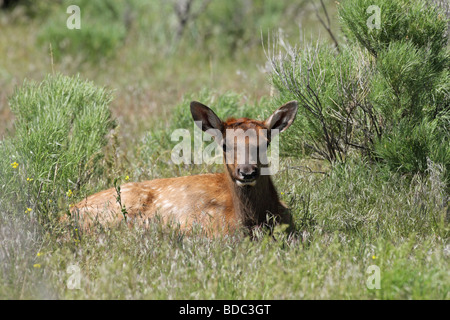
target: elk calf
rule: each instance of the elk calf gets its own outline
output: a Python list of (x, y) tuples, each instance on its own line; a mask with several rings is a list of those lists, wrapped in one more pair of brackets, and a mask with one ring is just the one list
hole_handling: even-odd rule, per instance
[(275, 133), (285, 131), (294, 121), (298, 107), (295, 101), (289, 102), (279, 108), (265, 121), (259, 121), (246, 118), (222, 120), (208, 107), (194, 100), (190, 106), (193, 118), (202, 130), (213, 135), (216, 142), (223, 147), (225, 173), (213, 174), (206, 174), (154, 180), (141, 182), (127, 183), (121, 186), (120, 201), (122, 208), (117, 200), (117, 191), (112, 188), (90, 196), (76, 205), (71, 210), (72, 215), (78, 218), (82, 227), (86, 229), (96, 222), (105, 225), (115, 225), (124, 218), (122, 207), (126, 210), (127, 217), (132, 221), (147, 223), (149, 219), (158, 215), (163, 222), (179, 224), (180, 228), (187, 231), (195, 224), (199, 224), (209, 234), (226, 234), (234, 232), (241, 226), (249, 228), (265, 224), (269, 221), (287, 224), (292, 228), (292, 218), (286, 207), (280, 200), (269, 175), (260, 174), (266, 166), (262, 160), (267, 156), (267, 146)]

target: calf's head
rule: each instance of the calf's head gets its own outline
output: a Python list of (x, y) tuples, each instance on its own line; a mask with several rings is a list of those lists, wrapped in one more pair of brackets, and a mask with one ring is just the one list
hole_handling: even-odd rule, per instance
[(217, 143), (223, 148), (225, 165), (232, 180), (240, 187), (248, 187), (255, 186), (261, 174), (261, 168), (268, 165), (267, 156), (267, 149), (272, 138), (277, 134), (287, 129), (294, 122), (298, 108), (297, 101), (292, 101), (285, 104), (279, 108), (270, 116), (265, 121), (261, 121), (244, 118), (237, 119), (231, 118), (226, 121), (222, 121), (210, 108), (198, 102), (192, 101), (190, 107), (194, 122), (204, 131), (212, 135)]

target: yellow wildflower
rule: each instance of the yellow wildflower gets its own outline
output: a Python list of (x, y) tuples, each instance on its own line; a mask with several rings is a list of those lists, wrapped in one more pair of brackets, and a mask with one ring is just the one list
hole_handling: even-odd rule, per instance
[(31, 182), (35, 179), (31, 178), (27, 178), (27, 180), (26, 178), (27, 182)]
[(26, 213), (28, 213), (32, 211), (32, 208), (27, 208), (25, 212)]
[(129, 176), (128, 175), (125, 177), (125, 181), (128, 181), (129, 180)]
[(38, 252), (36, 256), (39, 257), (44, 254), (42, 252)]
[(66, 193), (67, 197), (71, 197), (73, 194), (73, 192), (69, 189)]
[(14, 162), (9, 165), (11, 165), (13, 169), (15, 169), (20, 165), (16, 162)]
[(373, 260), (377, 259), (377, 258), (374, 254), (372, 257)]
[(34, 264), (33, 267), (36, 268), (41, 268), (41, 265), (39, 264)]

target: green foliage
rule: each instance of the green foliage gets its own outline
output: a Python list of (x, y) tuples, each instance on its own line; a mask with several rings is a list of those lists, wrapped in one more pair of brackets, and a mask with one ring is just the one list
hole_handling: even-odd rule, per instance
[[(343, 1), (338, 7), (339, 15), (342, 25), (344, 33), (349, 39), (351, 44), (365, 47), (370, 53), (377, 57), (380, 52), (387, 50), (392, 42), (410, 41), (416, 48), (423, 48), (428, 47), (433, 54), (437, 55), (447, 43), (446, 30), (447, 32), (447, 19), (444, 13), (436, 8), (431, 1), (419, 0), (381, 0), (376, 2), (368, 0)], [(376, 12), (368, 10), (371, 5), (376, 5), (380, 10), (380, 28), (373, 28), (369, 26), (371, 21), (367, 22)]]
[(217, 47), (223, 48), (225, 54), (233, 55), (239, 50), (259, 45), (261, 33), (265, 35), (269, 29), (276, 25), (283, 25), (290, 23), (297, 10), (302, 6), (301, 1), (298, 6), (294, 5), (289, 6), (289, 1), (271, 1), (259, 0), (253, 1), (240, 0), (236, 1), (212, 1), (208, 7), (204, 15), (200, 16), (198, 20), (193, 23), (191, 35), (195, 42), (211, 52)]
[[(270, 57), (274, 70), (271, 81), (281, 94), (276, 100), (280, 102), (296, 99), (301, 107), (296, 121), (285, 135), (286, 143), (284, 149), (285, 153), (292, 155), (303, 153), (316, 153), (329, 161), (344, 160), (350, 147), (357, 146), (365, 150), (372, 137), (371, 133), (375, 125), (371, 109), (365, 106), (367, 92), (361, 89), (368, 81), (367, 77), (373, 72), (373, 67), (367, 58), (367, 54), (355, 48), (343, 46), (339, 55), (329, 45), (318, 45), (313, 47), (309, 45), (302, 48), (289, 48), (285, 58)], [(355, 59), (359, 59), (359, 63), (354, 63)]]
[[(51, 42), (55, 59), (58, 61), (67, 56), (95, 63), (104, 58), (113, 58), (126, 43), (128, 37), (135, 37), (152, 53), (172, 54), (177, 51), (194, 53), (199, 50), (222, 57), (233, 56), (240, 50), (254, 48), (260, 45), (261, 34), (266, 35), (268, 30), (278, 25), (289, 28), (295, 18), (304, 6), (306, 1), (294, 5), (287, 1), (269, 1), (265, 0), (249, 1), (245, 0), (233, 1), (221, 1), (197, 0), (190, 2), (189, 11), (178, 14), (176, 8), (187, 1), (147, 1), (139, 0), (113, 1), (65, 0), (55, 6), (46, 5), (46, 10), (50, 12), (45, 19), (39, 33), (39, 43), (47, 48)], [(72, 30), (66, 29), (66, 21), (70, 15), (65, 10), (70, 5), (78, 5), (81, 10), (81, 30)]]
[(108, 106), (111, 100), (111, 92), (95, 87), (92, 83), (84, 81), (77, 77), (68, 77), (57, 75), (48, 77), (40, 83), (25, 81), (10, 99), (11, 108), (16, 117), (14, 137), (4, 140), (0, 146), (0, 165), (4, 173), (0, 178), (1, 202), (12, 201), (16, 205), (35, 210), (40, 209), (42, 214), (49, 212), (49, 208), (57, 211), (60, 198), (68, 198), (94, 175), (100, 173), (99, 160), (103, 157), (102, 148), (107, 143), (106, 136), (113, 127)]
[[(104, 2), (84, 0), (77, 0), (75, 1), (65, 1), (58, 7), (53, 9), (54, 11), (46, 21), (40, 31), (38, 41), (43, 45), (47, 46), (51, 43), (54, 58), (58, 61), (64, 56), (71, 56), (77, 59), (88, 60), (92, 62), (97, 62), (104, 58), (112, 57), (120, 46), (122, 46), (126, 35), (126, 26), (124, 21), (125, 3), (114, 1), (108, 1)], [(80, 7), (80, 19), (81, 29), (67, 29), (66, 22), (70, 15), (64, 11), (71, 5), (76, 5)]]
[[(447, 34), (448, 19), (442, 10), (428, 2), (401, 0), (376, 2), (381, 14), (380, 27), (369, 27), (368, 21), (374, 12), (366, 11), (373, 3), (365, 0), (347, 0), (338, 6), (340, 19), (349, 43), (341, 44), (339, 52), (320, 44), (314, 47), (310, 46), (300, 50), (287, 47), (285, 57), (270, 57), (274, 70), (272, 81), (280, 93), (280, 99), (297, 99), (301, 104), (303, 118), (291, 133), (302, 135), (300, 148), (291, 148), (291, 154), (298, 153), (305, 146), (316, 154), (332, 162), (345, 161), (354, 151), (373, 160), (382, 161), (395, 171), (407, 173), (426, 172), (428, 160), (444, 165), (446, 180), (450, 186), (450, 135), (448, 123), (449, 109), (449, 81), (450, 53), (447, 47)], [(289, 144), (295, 147), (295, 140)]]
[(448, 171), (450, 168), (450, 135), (448, 130), (449, 126), (448, 119), (445, 124), (438, 124), (444, 119), (436, 119), (433, 121), (428, 121), (424, 120), (420, 123), (412, 123), (405, 120), (401, 120), (396, 127), (392, 128), (389, 133), (384, 134), (375, 144), (375, 151), (386, 163), (390, 167), (395, 171), (400, 171), (404, 173), (421, 172), (426, 172), (429, 160), (442, 164), (446, 169), (447, 182), (448, 180)]

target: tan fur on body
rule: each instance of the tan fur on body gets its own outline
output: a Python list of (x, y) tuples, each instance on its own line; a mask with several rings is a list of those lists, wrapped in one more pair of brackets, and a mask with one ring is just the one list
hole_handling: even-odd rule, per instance
[[(265, 224), (270, 216), (274, 222), (286, 223), (292, 226), (292, 219), (285, 205), (280, 201), (270, 176), (258, 174), (262, 164), (250, 165), (247, 156), (246, 163), (225, 163), (225, 155), (229, 150), (224, 152), (225, 173), (215, 174), (207, 174), (127, 183), (120, 187), (120, 201), (126, 212), (127, 222), (144, 224), (157, 215), (166, 223), (174, 223), (187, 232), (197, 223), (208, 233), (217, 234), (231, 234), (241, 226), (249, 228)], [(283, 131), (294, 121), (298, 105), (293, 101), (281, 107), (266, 121), (258, 121), (245, 118), (233, 119), (223, 122), (207, 107), (197, 102), (192, 102), (191, 109), (194, 119), (202, 121), (204, 131), (211, 128), (219, 130), (224, 138), (219, 142), (215, 136), (217, 143), (225, 143), (227, 129), (240, 129), (244, 132), (252, 128), (258, 133), (255, 139), (245, 138), (247, 148), (258, 148), (260, 142), (270, 139), (260, 134), (261, 129), (271, 129), (276, 127)], [(117, 198), (119, 194), (114, 187), (88, 197), (73, 207), (71, 213), (79, 222), (81, 227), (86, 230), (98, 223), (104, 226), (114, 226), (125, 218)]]

